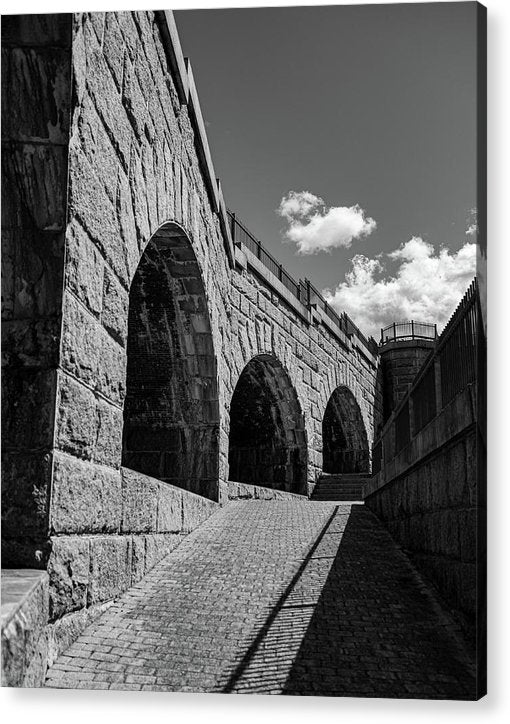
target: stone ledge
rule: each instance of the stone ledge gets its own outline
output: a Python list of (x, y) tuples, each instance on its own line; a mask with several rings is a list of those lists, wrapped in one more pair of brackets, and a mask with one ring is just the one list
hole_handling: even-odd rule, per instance
[(122, 467), (121, 471), (122, 485), (122, 533), (171, 533), (190, 532), (201, 523), (218, 508), (218, 503), (191, 492), (136, 471)]
[(194, 530), (219, 508), (219, 504), (201, 496), (129, 469), (121, 468), (122, 488), (122, 523), (120, 532), (82, 532), (53, 536), (48, 568), (50, 579), (49, 603), (51, 621), (114, 598), (138, 581), (160, 560), (178, 545), (186, 535)]
[(292, 499), (307, 500), (306, 496), (257, 485), (253, 485), (231, 481), (221, 484), (223, 496), (222, 499), (226, 502), (251, 499), (262, 500), (277, 500)]
[(2, 647), (2, 686), (13, 687), (37, 687), (42, 685), (46, 673), (47, 663), (47, 635), (46, 628), (48, 621), (48, 573), (39, 570), (25, 569), (3, 570), (2, 571), (2, 600), (1, 613), (2, 629), (1, 633)]

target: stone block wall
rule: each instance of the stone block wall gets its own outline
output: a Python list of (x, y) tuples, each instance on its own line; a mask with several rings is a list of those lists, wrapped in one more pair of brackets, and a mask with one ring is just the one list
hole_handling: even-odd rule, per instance
[[(52, 521), (51, 553), (48, 563), (49, 585), (49, 620), (53, 625), (52, 633), (53, 647), (59, 649), (61, 640), (66, 641), (70, 628), (74, 632), (90, 619), (84, 612), (93, 615), (100, 605), (116, 598), (125, 590), (139, 581), (155, 564), (170, 552), (193, 530), (217, 510), (218, 504), (200, 496), (128, 469), (122, 468), (119, 473), (118, 498), (114, 507), (109, 508), (101, 496), (107, 483), (97, 475), (97, 467), (88, 466), (89, 474), (88, 484), (77, 475), (72, 460), (66, 474), (62, 474), (62, 480), (68, 479), (67, 497), (56, 501), (54, 506), (55, 516)], [(83, 475), (87, 473), (87, 464), (83, 464)]]
[[(80, 13), (62, 16), (26, 16), (5, 22), (3, 119), (5, 277), (3, 527), (4, 565), (42, 567), (49, 571), (49, 608), (52, 625), (71, 634), (87, 617), (138, 579), (219, 503), (228, 501), (230, 404), (242, 370), (255, 355), (271, 355), (286, 372), (304, 421), (299, 444), (306, 444), (305, 492), (311, 490), (322, 469), (322, 419), (330, 396), (340, 384), (349, 388), (358, 403), (369, 442), (373, 439), (377, 359), (314, 312), (291, 305), (278, 290), (277, 279), (266, 278), (248, 265), (233, 266), (222, 200), (205, 143), (196, 93), (177, 45), (165, 34), (163, 13), (129, 12), (121, 13)], [(189, 408), (204, 398), (217, 408), (208, 467), (188, 479), (199, 481), (193, 495), (152, 477), (123, 470), (123, 434), (126, 397), (130, 291), (141, 260), (151, 240), (166, 234), (179, 237), (196, 270), (196, 278), (184, 280), (175, 272), (175, 305), (184, 311), (179, 340), (188, 368), (208, 369), (214, 400), (199, 392), (201, 372), (192, 379)], [(191, 303), (202, 310), (201, 316), (189, 312)]]
[(48, 629), (48, 608), (49, 594), (47, 573), (32, 569), (18, 571), (2, 571), (2, 604), (1, 608), (2, 630), (1, 634), (2, 652), (2, 686), (17, 687), (39, 687), (43, 685), (47, 668), (49, 644)]
[(71, 80), (71, 15), (32, 16), (5, 16), (2, 20), (2, 427), (2, 486), (3, 506), (2, 533), (4, 566), (21, 564), (30, 568), (44, 567), (48, 551), (47, 536), (57, 384), (62, 305), (68, 161), (67, 148), (70, 130)]
[(398, 340), (384, 344), (380, 349), (380, 358), (383, 394), (383, 424), (387, 420), (406, 394), (412, 383), (434, 346), (434, 340)]
[(485, 519), (484, 485), (480, 475), (484, 468), (483, 447), (477, 430), (474, 388), (470, 386), (460, 394), (415, 437), (408, 446), (368, 482), (364, 502), (384, 523), (391, 533), (457, 612), (467, 632), (474, 636), (477, 616), (480, 612), (480, 567), (485, 555), (482, 531)]
[(222, 486), (222, 494), (225, 500), (231, 501), (242, 500), (261, 500), (268, 501), (272, 500), (299, 499), (303, 499), (302, 495), (292, 493), (265, 486), (259, 486), (229, 481)]
[[(118, 471), (121, 461), (123, 407), (125, 398), (127, 317), (130, 286), (146, 245), (164, 224), (176, 224), (190, 241), (204, 286), (217, 371), (219, 411), (218, 482), (228, 480), (229, 403), (242, 370), (252, 357), (265, 353), (274, 355), (286, 370), (295, 389), (305, 420), (308, 443), (307, 482), (312, 488), (322, 466), (322, 419), (329, 397), (339, 384), (348, 386), (358, 401), (370, 441), (373, 435), (376, 360), (365, 357), (348, 339), (342, 345), (326, 326), (305, 321), (253, 272), (230, 268), (219, 221), (203, 177), (196, 148), (197, 138), (188, 109), (180, 100), (156, 16), (152, 13), (77, 14), (73, 23), (73, 80), (76, 102), (73, 108), (69, 160), (69, 223), (67, 231), (61, 362), (58, 377), (56, 448), (73, 458), (78, 469), (82, 461)], [(104, 506), (108, 498), (113, 508), (119, 485), (118, 481), (103, 487)], [(218, 489), (209, 496), (218, 499)]]
[(132, 281), (148, 242), (165, 225), (174, 225), (189, 239), (207, 292), (212, 336), (220, 369), (222, 365), (220, 324), (225, 329), (228, 270), (218, 219), (210, 204), (195, 149), (194, 134), (186, 105), (180, 102), (154, 13), (133, 13), (79, 14), (74, 17), (73, 78), (76, 102), (73, 108), (71, 142), (69, 148), (69, 221), (67, 237), (61, 364), (58, 377), (58, 399), (56, 427), (56, 449), (68, 456), (68, 465), (80, 470), (84, 461), (97, 470), (101, 483), (101, 507), (114, 509), (118, 506), (123, 430), (123, 410), (125, 401), (129, 294)]
[(217, 341), (225, 302), (228, 267), (217, 217), (213, 212), (199, 167), (191, 123), (186, 106), (180, 102), (154, 13), (86, 13), (73, 16), (72, 70), (73, 103), (69, 149), (68, 219), (62, 307), (62, 332), (57, 384), (53, 481), (49, 519), (51, 550), (47, 565), (50, 578), (50, 620), (66, 617), (62, 626), (69, 630), (68, 617), (81, 618), (81, 612), (109, 601), (138, 580), (216, 507), (213, 503), (145, 476), (122, 470), (123, 407), (125, 401), (129, 296), (130, 286), (147, 243), (163, 225), (172, 223), (189, 237), (211, 302), (211, 324)]
[[(325, 325), (305, 319), (272, 290), (257, 273), (249, 268), (232, 273), (230, 297), (231, 362), (225, 379), (220, 382), (226, 386), (227, 398), (231, 396), (242, 371), (248, 362), (259, 354), (271, 354), (281, 363), (289, 377), (296, 394), (304, 418), (308, 450), (307, 473), (308, 491), (311, 492), (322, 470), (322, 424), (327, 405), (334, 391), (341, 386), (350, 389), (359, 406), (370, 446), (374, 436), (374, 423), (377, 413), (377, 378), (378, 360), (370, 359), (347, 338), (342, 343)], [(224, 432), (227, 436), (223, 443), (228, 451), (228, 428)]]

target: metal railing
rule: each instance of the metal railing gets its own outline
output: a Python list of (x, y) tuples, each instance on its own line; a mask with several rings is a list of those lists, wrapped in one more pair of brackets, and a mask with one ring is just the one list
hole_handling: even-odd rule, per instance
[(410, 419), (409, 400), (406, 401), (397, 414), (395, 418), (395, 456), (409, 443), (411, 438), (410, 429)]
[(301, 293), (300, 284), (290, 276), (279, 262), (266, 250), (262, 244), (241, 222), (234, 213), (227, 211), (230, 218), (232, 239), (235, 245), (243, 245), (251, 251), (271, 273), (275, 275), (278, 279), (297, 299), (301, 301)]
[(414, 434), (418, 433), (422, 429), (435, 417), (437, 410), (436, 385), (435, 365), (431, 363), (426, 370), (411, 392), (411, 397), (413, 410)]
[(413, 320), (409, 321), (391, 324), (381, 330), (380, 346), (389, 342), (398, 340), (417, 339), (433, 339), (437, 338), (437, 325)]
[(229, 210), (228, 215), (230, 220), (232, 241), (238, 246), (243, 245), (281, 282), (292, 295), (306, 307), (316, 306), (348, 337), (356, 336), (372, 354), (376, 356), (378, 349), (377, 343), (372, 337), (368, 338), (363, 334), (346, 313), (338, 314), (311, 283), (308, 279), (297, 281), (287, 273), (282, 264), (277, 261), (265, 248), (261, 242), (252, 234), (233, 212)]
[[(481, 318), (478, 286), (475, 278), (443, 331), (437, 339), (434, 348), (418, 373), (408, 392), (374, 443), (373, 451), (392, 451), (394, 457), (430, 422), (461, 392), (469, 385), (475, 383), (477, 374), (477, 356), (484, 333)], [(377, 463), (379, 468), (390, 461), (391, 453), (390, 457)], [(393, 435), (394, 445), (385, 443), (390, 442)], [(427, 325), (434, 329), (436, 325)]]
[(436, 353), (440, 363), (441, 383), (441, 397), (443, 405), (452, 400), (466, 385), (475, 380), (476, 376), (476, 349), (477, 337), (481, 332), (481, 317), (479, 313), (478, 288), (475, 278), (456, 311), (445, 328), (438, 343)]

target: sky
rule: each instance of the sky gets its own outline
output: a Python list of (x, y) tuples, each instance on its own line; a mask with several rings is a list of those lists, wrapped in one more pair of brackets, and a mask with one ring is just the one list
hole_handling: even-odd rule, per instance
[(192, 10), (174, 12), (184, 53), (191, 60), (216, 173), (220, 177), (226, 203), (296, 279), (308, 277), (339, 311), (346, 311), (366, 333), (377, 335), (381, 326), (408, 318), (445, 324), (475, 273), (476, 211), (476, 38), (475, 3), (452, 3)]

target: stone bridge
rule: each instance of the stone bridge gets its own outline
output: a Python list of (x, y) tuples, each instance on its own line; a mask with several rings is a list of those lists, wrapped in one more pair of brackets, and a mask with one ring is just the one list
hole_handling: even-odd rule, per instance
[[(162, 487), (139, 482), (143, 474), (202, 496), (192, 504), (207, 507), (202, 498), (221, 503), (247, 489), (229, 485), (230, 481), (308, 495), (322, 470), (324, 417), (328, 408), (326, 446), (342, 440), (339, 466), (345, 471), (368, 473), (376, 391), (377, 351), (348, 318), (336, 318), (310, 284), (273, 272), (243, 226), (226, 212), (220, 184), (215, 177), (190, 64), (183, 58), (172, 14), (141, 12), (7, 18), (4, 24), (5, 84), (10, 103), (5, 119), (5, 223), (4, 378), (7, 427), (4, 439), (4, 565), (37, 566), (62, 555), (73, 560), (83, 550), (85, 534), (94, 536), (92, 557), (111, 565), (103, 545), (120, 560), (130, 555), (131, 533), (141, 531), (128, 521), (131, 502), (153, 509)], [(152, 521), (143, 528), (166, 550), (158, 534), (168, 532), (168, 525)], [(142, 474), (121, 476), (121, 465)]]
[(213, 168), (190, 63), (184, 59), (171, 12), (147, 12), (5, 17), (3, 24), (3, 145), (4, 322), (3, 549), (4, 567), (48, 570), (49, 656), (53, 660), (110, 601), (137, 582), (190, 532), (230, 499), (310, 496), (322, 472), (370, 474), (372, 442), (383, 421), (378, 346), (363, 335), (346, 315), (336, 315), (307, 280), (293, 281), (227, 208)]

